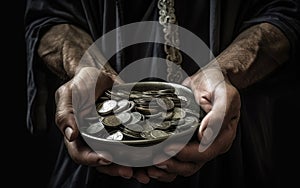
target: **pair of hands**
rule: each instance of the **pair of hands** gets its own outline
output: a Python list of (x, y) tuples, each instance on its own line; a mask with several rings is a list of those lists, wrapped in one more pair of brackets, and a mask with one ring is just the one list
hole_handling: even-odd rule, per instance
[(236, 88), (230, 84), (229, 80), (216, 68), (205, 68), (200, 70), (192, 76), (185, 79), (182, 84), (188, 87), (193, 91), (196, 101), (207, 114), (202, 121), (198, 133), (198, 141), (194, 141), (189, 143), (175, 155), (174, 154), (178, 145), (170, 145), (164, 149), (165, 153), (163, 155), (173, 156), (165, 161), (155, 165), (143, 168), (132, 168), (127, 166), (123, 166), (113, 163), (113, 156), (104, 151), (98, 152), (94, 151), (79, 139), (79, 131), (75, 119), (75, 114), (79, 108), (81, 113), (88, 114), (95, 103), (95, 99), (102, 95), (105, 90), (111, 87), (117, 79), (96, 68), (86, 67), (80, 70), (74, 77), (74, 78), (59, 88), (56, 93), (56, 102), (57, 106), (56, 121), (58, 127), (64, 135), (64, 141), (70, 156), (76, 163), (95, 167), (99, 172), (113, 176), (120, 176), (128, 179), (133, 178), (142, 183), (146, 184), (153, 178), (165, 182), (171, 182), (178, 176), (190, 176), (197, 172), (206, 162), (227, 151), (230, 147), (235, 137), (237, 125), (239, 120), (240, 112), (240, 97)]

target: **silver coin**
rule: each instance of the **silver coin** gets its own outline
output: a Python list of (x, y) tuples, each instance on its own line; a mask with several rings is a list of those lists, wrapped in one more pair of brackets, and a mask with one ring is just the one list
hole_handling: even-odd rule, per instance
[(130, 113), (126, 112), (122, 112), (124, 113), (120, 113), (115, 116), (120, 120), (122, 124), (124, 124), (128, 123), (131, 119), (131, 117), (132, 117)]
[(130, 105), (128, 109), (127, 109), (122, 112), (130, 112), (134, 109), (135, 105), (136, 104), (132, 101), (129, 101)]
[(113, 110), (117, 108), (117, 101), (113, 100), (106, 100), (108, 101), (104, 101), (99, 108), (98, 113), (101, 115), (105, 115), (110, 114)]
[(123, 135), (121, 131), (118, 131), (108, 136), (106, 139), (109, 140), (121, 141), (123, 139)]
[(131, 115), (131, 122), (130, 120), (129, 124), (135, 124), (143, 120), (144, 119), (142, 114), (138, 112), (134, 112), (130, 113)]
[(164, 97), (165, 98), (156, 98), (156, 101), (159, 106), (164, 110), (166, 111), (170, 111), (174, 109), (174, 103), (173, 101), (169, 99)]
[(172, 111), (168, 112), (162, 112), (161, 114), (161, 118), (164, 120), (171, 120), (174, 114), (174, 112)]
[(149, 124), (146, 123), (142, 125), (142, 126), (144, 130), (143, 132), (149, 132), (153, 130), (154, 130), (153, 126), (152, 126)]
[(140, 133), (140, 136), (145, 139), (150, 140), (154, 138), (151, 136), (151, 131), (144, 131)]
[(89, 123), (90, 126), (86, 129), (86, 132), (89, 134), (94, 134), (98, 133), (102, 130), (104, 129), (104, 125), (99, 121), (95, 123)]
[(114, 111), (114, 113), (119, 113), (126, 110), (130, 107), (130, 102), (128, 100), (124, 99), (117, 102), (117, 107)]
[(163, 121), (165, 122), (158, 123), (156, 124), (156, 128), (161, 130), (165, 130), (169, 129), (172, 125), (173, 124), (169, 121)]

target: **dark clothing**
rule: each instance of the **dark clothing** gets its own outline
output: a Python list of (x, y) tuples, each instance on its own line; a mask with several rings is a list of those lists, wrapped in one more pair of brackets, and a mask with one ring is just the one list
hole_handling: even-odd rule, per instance
[[(293, 76), (287, 73), (294, 64), (296, 51), (300, 36), (300, 7), (295, 0), (210, 0), (191, 0), (187, 1), (175, 0), (175, 12), (179, 25), (191, 31), (204, 41), (216, 56), (230, 44), (241, 31), (253, 25), (263, 22), (268, 22), (280, 28), (290, 41), (291, 47), (291, 58), (285, 67), (271, 75), (266, 79), (246, 89), (241, 91), (242, 105), (241, 119), (236, 138), (229, 152), (209, 162), (193, 176), (185, 178), (179, 177), (172, 183), (161, 183), (153, 180), (147, 185), (142, 185), (133, 180), (127, 180), (117, 177), (111, 177), (98, 173), (92, 168), (74, 164), (67, 154), (63, 145), (50, 184), (54, 187), (96, 187), (101, 185), (105, 187), (119, 186), (126, 187), (172, 187), (176, 186), (189, 187), (250, 187), (254, 185), (265, 185), (270, 183), (273, 175), (273, 153), (275, 128), (274, 127), (275, 102), (283, 98), (283, 91), (292, 89), (284, 83), (293, 81)], [(37, 46), (40, 38), (51, 26), (62, 23), (69, 23), (84, 29), (95, 41), (104, 34), (120, 26), (130, 23), (142, 21), (157, 21), (159, 16), (157, 6), (157, 0), (64, 0), (27, 0), (27, 7), (25, 16), (28, 74), (28, 103), (27, 124), (29, 129), (34, 133), (42, 125), (53, 123), (54, 108), (52, 95), (61, 82), (48, 81), (54, 77), (42, 65), (36, 53)], [(112, 66), (119, 72), (127, 63), (142, 58), (160, 54), (153, 54), (154, 49), (149, 50), (141, 50), (137, 53), (131, 53), (130, 50), (123, 56), (112, 61)], [(191, 75), (197, 71), (187, 59), (183, 64), (183, 68)], [(44, 93), (48, 93), (49, 99)], [(101, 47), (105, 48), (105, 44)]]

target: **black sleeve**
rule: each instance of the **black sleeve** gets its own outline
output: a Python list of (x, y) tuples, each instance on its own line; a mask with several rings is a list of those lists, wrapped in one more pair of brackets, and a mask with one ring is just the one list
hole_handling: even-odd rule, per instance
[(288, 39), (290, 43), (291, 47), (291, 57), (294, 57), (297, 52), (297, 49), (299, 49), (300, 31), (300, 2), (297, 0), (253, 0), (251, 7), (247, 10), (249, 10), (246, 15), (246, 19), (243, 23), (241, 29), (242, 30), (252, 25), (259, 24), (257, 23), (267, 22), (274, 25), (280, 29), (285, 35)]
[[(78, 25), (82, 28), (86, 28), (86, 23), (84, 19), (82, 8), (79, 0), (64, 0), (66, 1), (58, 0), (27, 0), (25, 10), (24, 20), (25, 34), (26, 51), (27, 71), (27, 114), (26, 118), (27, 122), (27, 127), (31, 132), (35, 132), (36, 123), (35, 113), (32, 111), (41, 111), (41, 109), (46, 110), (41, 105), (37, 107), (37, 103), (46, 100), (44, 100), (47, 94), (45, 92), (45, 86), (42, 86), (45, 76), (42, 71), (39, 71), (39, 69), (41, 62), (36, 52), (39, 40), (45, 31), (50, 27), (57, 24), (64, 23), (70, 23)], [(39, 114), (39, 119), (42, 119), (42, 114)], [(44, 122), (39, 122), (41, 124)], [(44, 125), (39, 125), (42, 126), (46, 126)], [(39, 90), (39, 86), (41, 87)]]

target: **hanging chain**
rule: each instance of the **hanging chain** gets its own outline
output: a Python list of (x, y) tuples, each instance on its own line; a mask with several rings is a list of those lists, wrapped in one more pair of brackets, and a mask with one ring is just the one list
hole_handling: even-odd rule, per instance
[(181, 65), (182, 61), (182, 56), (179, 50), (179, 45), (180, 45), (178, 29), (174, 5), (174, 0), (158, 0), (159, 16), (159, 22), (163, 27), (164, 38), (165, 40), (164, 46), (164, 50), (166, 54), (167, 72), (167, 80), (171, 82), (175, 82), (179, 83), (181, 82), (183, 78)]

